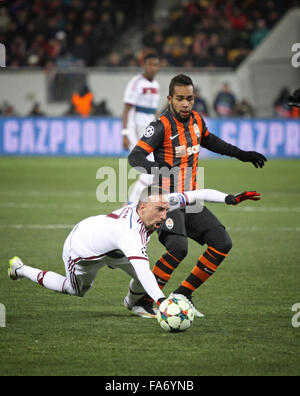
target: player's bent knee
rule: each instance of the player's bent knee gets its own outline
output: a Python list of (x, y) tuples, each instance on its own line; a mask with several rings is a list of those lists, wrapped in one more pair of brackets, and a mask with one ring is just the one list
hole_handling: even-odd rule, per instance
[(207, 234), (207, 239), (206, 243), (210, 246), (211, 246), (220, 252), (226, 254), (228, 254), (231, 249), (232, 249), (233, 245), (232, 241), (230, 236), (226, 230), (223, 226), (220, 226), (210, 231), (208, 235)]
[(233, 245), (232, 241), (228, 233), (225, 230), (224, 239), (218, 245), (219, 251), (223, 253), (228, 254), (231, 249), (232, 249)]
[(78, 288), (77, 285), (75, 286), (70, 283), (71, 282), (66, 282), (65, 286), (64, 287), (64, 293), (68, 294), (69, 295), (79, 297), (83, 297), (90, 288)]
[(227, 253), (232, 249), (233, 245), (233, 243), (229, 235), (228, 236), (228, 240), (226, 240), (224, 246), (225, 252), (227, 252)]
[(187, 246), (176, 246), (176, 248), (173, 248), (173, 249), (170, 253), (180, 261), (181, 261), (186, 257), (188, 253), (188, 249)]
[(86, 293), (86, 291), (80, 291), (76, 293), (75, 296), (80, 297), (84, 297), (84, 296)]
[(187, 238), (177, 235), (175, 235), (167, 241), (166, 245), (165, 245), (168, 252), (178, 260), (181, 261), (187, 256), (188, 252), (188, 245)]
[(76, 290), (72, 289), (71, 292), (67, 293), (73, 296), (80, 297), (84, 297), (85, 293), (86, 295), (86, 290)]

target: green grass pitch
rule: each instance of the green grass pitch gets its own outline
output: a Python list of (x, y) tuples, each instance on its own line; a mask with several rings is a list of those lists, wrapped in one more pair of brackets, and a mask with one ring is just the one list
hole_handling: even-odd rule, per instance
[[(142, 319), (133, 316), (122, 305), (130, 278), (122, 271), (105, 268), (99, 272), (93, 288), (82, 298), (68, 296), (49, 291), (27, 280), (12, 282), (7, 275), (8, 259), (17, 254), (29, 265), (65, 274), (61, 256), (63, 243), (72, 226), (85, 217), (99, 213), (107, 213), (119, 207), (118, 203), (100, 204), (96, 199), (96, 189), (100, 182), (96, 177), (97, 168), (105, 166), (118, 167), (117, 160), (108, 158), (25, 158), (1, 157), (0, 165), (0, 303), (6, 306), (6, 327), (0, 327), (0, 375), (80, 375), (125, 376), (278, 375), (300, 375), (300, 327), (292, 327), (293, 305), (300, 302), (300, 243), (300, 160), (269, 160), (264, 169), (255, 169), (252, 165), (226, 159), (200, 161), (200, 165), (205, 167), (205, 187), (232, 193), (254, 189), (262, 193), (261, 202), (243, 203), (234, 208), (219, 204), (208, 205), (228, 229), (233, 241), (233, 249), (214, 276), (195, 293), (194, 300), (197, 307), (206, 315), (204, 319), (196, 319), (191, 329), (184, 333), (176, 334), (165, 333), (155, 320)], [(165, 291), (167, 295), (185, 279), (203, 251), (202, 247), (190, 241), (188, 256), (175, 272)], [(148, 250), (152, 265), (165, 250), (158, 241), (157, 235), (153, 235)]]

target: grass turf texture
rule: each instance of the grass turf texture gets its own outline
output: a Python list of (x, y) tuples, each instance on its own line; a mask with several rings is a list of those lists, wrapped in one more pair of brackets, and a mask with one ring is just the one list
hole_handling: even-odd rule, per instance
[[(292, 327), (292, 305), (300, 302), (299, 282), (300, 278), (299, 256), (300, 184), (299, 179), (300, 161), (270, 160), (263, 169), (255, 169), (252, 165), (233, 160), (208, 160), (199, 162), (205, 169), (205, 187), (228, 192), (236, 192), (255, 189), (263, 194), (259, 203), (243, 203), (236, 207), (214, 204), (208, 205), (229, 230), (234, 246), (228, 257), (213, 277), (195, 293), (194, 302), (205, 315), (205, 319), (196, 319), (192, 328), (185, 333), (175, 334), (164, 333), (155, 320), (144, 320), (131, 315), (122, 305), (129, 279), (123, 271), (105, 268), (99, 272), (93, 288), (82, 299), (49, 291), (27, 280), (13, 282), (7, 278), (8, 259), (17, 254), (29, 265), (64, 274), (61, 252), (64, 241), (72, 225), (84, 218), (97, 213), (108, 213), (120, 204), (99, 204), (96, 199), (96, 189), (101, 181), (96, 180), (96, 171), (101, 166), (119, 166), (116, 159), (24, 158), (2, 158), (0, 160), (1, 189), (0, 194), (0, 230), (1, 240), (0, 263), (0, 302), (6, 306), (6, 328), (0, 328), (0, 375), (95, 375), (118, 376), (167, 375), (178, 376), (223, 375), (300, 375), (300, 328)], [(165, 291), (167, 295), (178, 286), (194, 266), (203, 249), (190, 240), (188, 256), (175, 272)], [(147, 250), (152, 264), (165, 251), (154, 234)]]

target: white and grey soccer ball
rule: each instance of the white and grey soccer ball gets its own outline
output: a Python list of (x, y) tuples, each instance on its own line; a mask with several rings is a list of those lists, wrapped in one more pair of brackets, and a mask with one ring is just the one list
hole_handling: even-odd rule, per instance
[(192, 326), (194, 319), (194, 312), (193, 308), (189, 302), (185, 300), (176, 298), (170, 298), (163, 301), (158, 310), (157, 317), (158, 322), (163, 329), (168, 332), (180, 332), (184, 331), (188, 329)]

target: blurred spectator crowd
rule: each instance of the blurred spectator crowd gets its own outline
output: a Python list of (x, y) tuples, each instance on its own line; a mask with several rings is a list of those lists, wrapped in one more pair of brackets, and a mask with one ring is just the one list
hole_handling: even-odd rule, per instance
[(138, 0), (125, 1), (121, 0), (25, 0), (3, 0), (0, 4), (0, 42), (6, 45), (6, 62), (8, 67), (33, 66), (46, 67), (53, 62), (57, 66), (67, 66), (74, 65), (93, 66), (97, 64), (98, 60), (107, 55), (114, 44), (119, 40), (120, 36), (131, 23), (143, 16), (142, 2)]
[(145, 47), (155, 48), (162, 60), (163, 66), (204, 67), (237, 67), (246, 56), (265, 38), (276, 23), (290, 7), (298, 2), (291, 1), (270, 0), (262, 1), (250, 0), (228, 1), (218, 0), (183, 0), (180, 6), (173, 9), (167, 18), (167, 22), (162, 26), (156, 23), (150, 24), (146, 29), (143, 39), (143, 43)]
[[(162, 67), (203, 67), (210, 68), (225, 67), (236, 68), (252, 50), (256, 48), (288, 9), (300, 4), (300, 0), (225, 0), (183, 0), (169, 11), (159, 6), (160, 12), (153, 13), (159, 2), (155, 0), (25, 0), (0, 0), (0, 43), (4, 43), (6, 48), (6, 66), (11, 67), (42, 67), (51, 75), (52, 70), (74, 66), (136, 67), (142, 65), (144, 56), (150, 52), (156, 52), (160, 58)], [(195, 103), (195, 110), (206, 116), (251, 118), (255, 116), (252, 106), (245, 100), (237, 101), (228, 84), (224, 83), (209, 107), (198, 90)], [(293, 116), (291, 109), (287, 104), (288, 89), (284, 86), (273, 104), (274, 117), (288, 118)], [(105, 100), (95, 104), (91, 96), (88, 115), (112, 115)], [(82, 115), (78, 109), (78, 100), (83, 102), (85, 93), (79, 93), (77, 100), (73, 95), (70, 107), (65, 115)], [(130, 41), (126, 40), (128, 30), (138, 32), (141, 39), (139, 48), (131, 48)], [(13, 105), (4, 101), (0, 106), (0, 116), (10, 116), (17, 115)], [(38, 103), (34, 103), (28, 116), (41, 116), (46, 115)]]
[[(144, 53), (155, 50), (162, 59), (162, 66), (201, 67), (236, 67), (266, 36), (285, 11), (297, 3), (297, 0), (268, 0), (264, 1), (252, 0), (184, 0), (169, 12), (153, 21), (153, 11), (157, 0), (144, 1), (140, 0), (50, 0), (3, 0), (0, 4), (0, 42), (5, 44), (7, 52), (7, 66), (13, 67), (28, 66), (46, 67), (51, 63), (62, 67), (72, 65), (94, 66), (99, 64), (109, 66), (140, 66)], [(116, 52), (112, 49), (122, 40), (122, 34), (134, 26), (143, 31), (142, 46), (139, 53), (124, 44), (121, 51)]]

